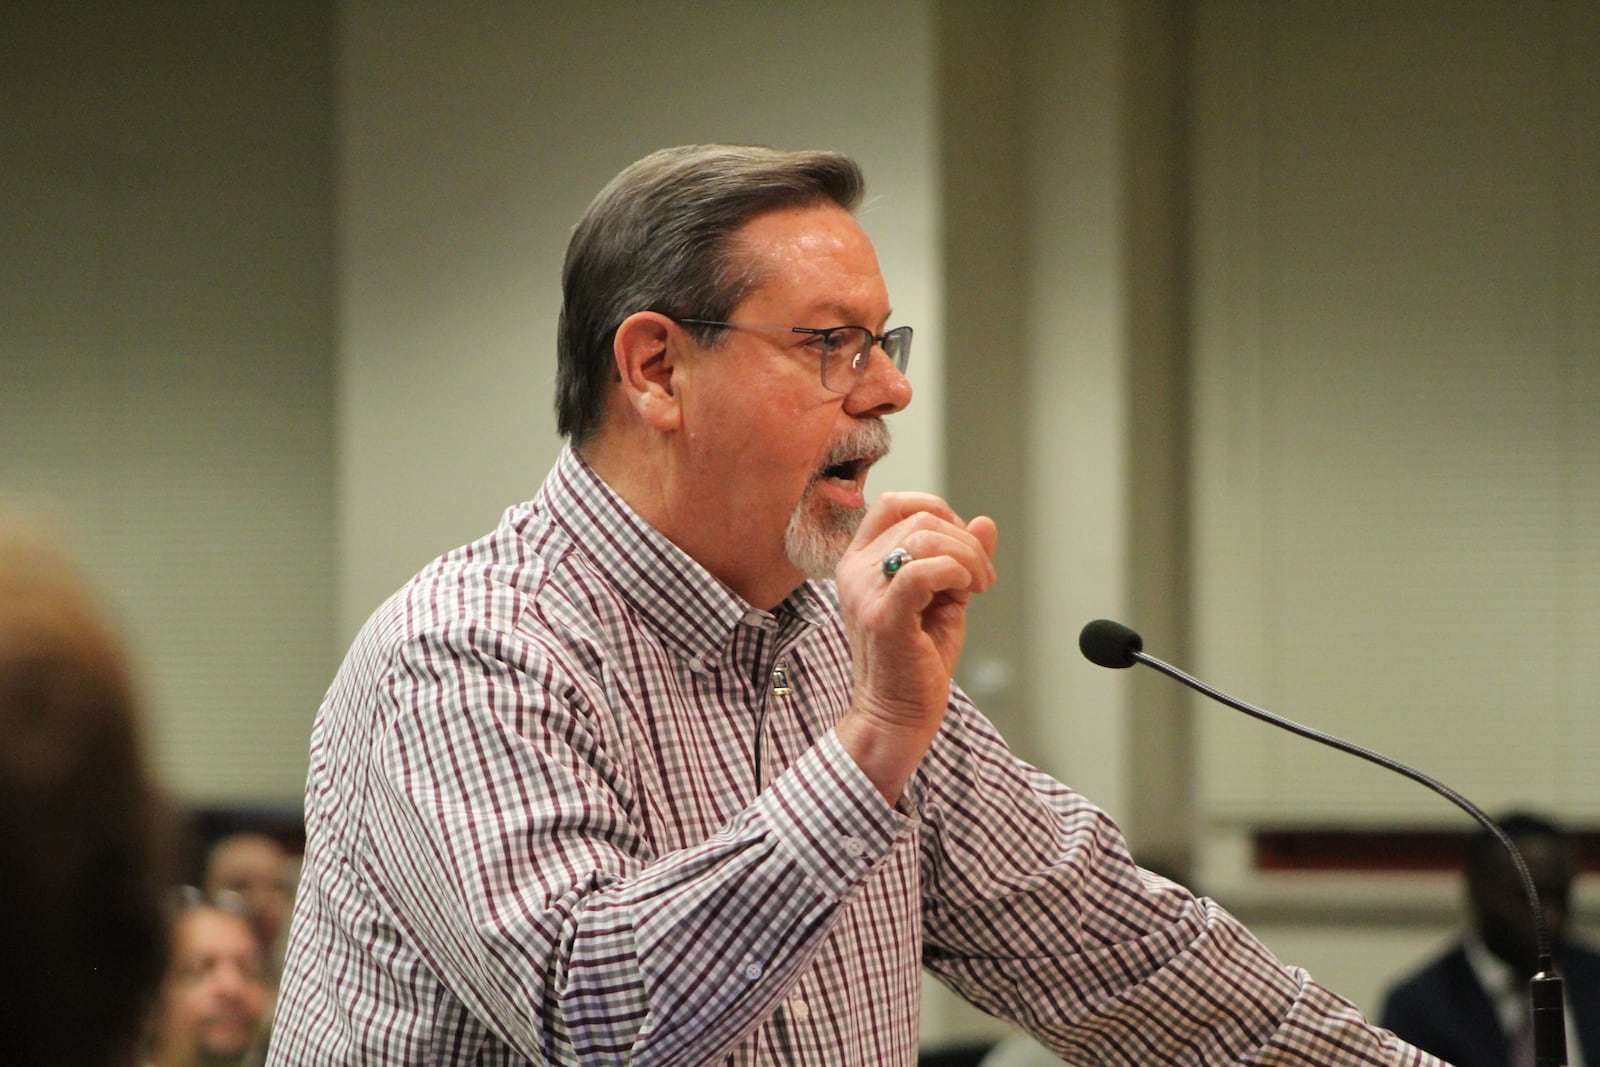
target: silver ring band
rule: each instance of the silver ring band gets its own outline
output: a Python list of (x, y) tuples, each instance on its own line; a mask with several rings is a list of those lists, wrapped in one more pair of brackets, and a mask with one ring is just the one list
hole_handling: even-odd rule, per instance
[(904, 547), (896, 547), (881, 560), (881, 570), (886, 580), (892, 579), (899, 570), (906, 564), (912, 561), (914, 557)]

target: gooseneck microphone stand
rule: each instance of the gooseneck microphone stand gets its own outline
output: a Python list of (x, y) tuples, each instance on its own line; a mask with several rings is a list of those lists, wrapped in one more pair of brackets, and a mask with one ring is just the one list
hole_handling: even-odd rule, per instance
[(1566, 1038), (1562, 982), (1553, 965), (1552, 949), (1537, 889), (1523, 856), (1503, 829), (1466, 797), (1435, 779), (1389, 757), (1232, 697), (1178, 668), (1144, 652), (1142, 639), (1134, 630), (1119, 623), (1104, 619), (1089, 622), (1080, 633), (1079, 646), (1086, 658), (1100, 666), (1121, 670), (1139, 662), (1226, 706), (1297, 735), (1369, 761), (1423, 785), (1463, 810), (1495, 837), (1513, 861), (1533, 916), (1537, 950), (1537, 972), (1530, 981), (1529, 993), (1534, 1046), (1535, 1067), (1567, 1067)]

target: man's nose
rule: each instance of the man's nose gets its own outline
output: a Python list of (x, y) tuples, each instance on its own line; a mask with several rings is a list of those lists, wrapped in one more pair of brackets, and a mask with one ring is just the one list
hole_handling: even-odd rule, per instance
[(226, 966), (218, 969), (215, 976), (215, 989), (219, 995), (236, 1000), (246, 995), (253, 981), (243, 968), (236, 966)]
[(875, 344), (871, 352), (863, 375), (846, 397), (846, 410), (855, 415), (884, 415), (900, 411), (909, 405), (913, 390), (907, 377), (894, 363), (879, 345)]

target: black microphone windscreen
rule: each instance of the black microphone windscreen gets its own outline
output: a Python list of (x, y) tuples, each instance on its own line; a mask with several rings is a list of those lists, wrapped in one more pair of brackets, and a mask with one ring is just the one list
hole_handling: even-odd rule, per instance
[(1080, 633), (1079, 646), (1082, 653), (1092, 662), (1100, 666), (1110, 668), (1128, 668), (1138, 662), (1134, 654), (1143, 650), (1142, 639), (1138, 633), (1123, 624), (1111, 620), (1099, 619), (1087, 623)]

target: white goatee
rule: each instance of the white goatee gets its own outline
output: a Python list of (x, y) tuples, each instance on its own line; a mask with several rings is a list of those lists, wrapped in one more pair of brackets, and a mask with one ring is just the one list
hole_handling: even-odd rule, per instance
[(821, 514), (811, 492), (828, 469), (837, 465), (863, 459), (876, 462), (889, 452), (890, 432), (881, 419), (869, 419), (862, 422), (834, 447), (812, 478), (790, 518), (785, 534), (785, 547), (789, 560), (810, 580), (824, 580), (833, 578), (838, 563), (866, 512), (864, 507), (844, 507), (829, 501), (821, 501)]

